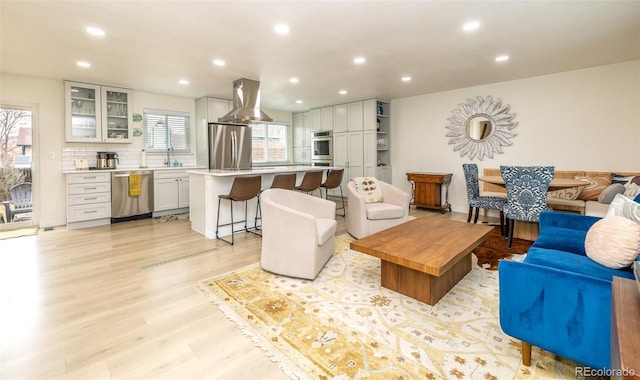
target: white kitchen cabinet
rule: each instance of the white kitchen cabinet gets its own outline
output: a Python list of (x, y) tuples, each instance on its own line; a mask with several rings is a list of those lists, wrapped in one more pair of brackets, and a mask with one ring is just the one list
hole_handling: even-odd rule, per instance
[(311, 110), (312, 126), (312, 131), (326, 131), (333, 130), (334, 119), (333, 114), (333, 106), (328, 106), (330, 107), (325, 107)]
[[(342, 183), (343, 193), (346, 189), (346, 185), (350, 178), (364, 176), (364, 167), (363, 134), (362, 130), (352, 132), (342, 132), (333, 134), (334, 148), (334, 166), (340, 168), (344, 168), (344, 173)], [(340, 189), (334, 189), (329, 192), (330, 195), (338, 196), (340, 193)]]
[(293, 162), (298, 163), (305, 163), (309, 164), (311, 161), (311, 112), (307, 111), (308, 112), (294, 113), (293, 116)]
[(322, 117), (322, 129), (320, 130), (327, 131), (333, 130), (333, 108), (332, 106), (330, 107), (324, 107), (321, 109)]
[(86, 172), (88, 173), (70, 174), (67, 175), (67, 225), (68, 229), (75, 229), (110, 224), (111, 222), (111, 176), (109, 172)]
[(363, 130), (364, 126), (363, 113), (363, 104), (362, 100), (357, 102), (354, 102), (347, 104), (348, 126), (348, 131), (358, 131)]
[(231, 100), (221, 99), (208, 97), (206, 98), (207, 104), (207, 122), (218, 122), (219, 118), (227, 114), (231, 109)]
[(154, 208), (153, 217), (180, 212), (187, 212), (189, 207), (189, 177), (185, 170), (163, 170), (154, 172)]
[(345, 132), (349, 131), (348, 124), (348, 108), (347, 104), (340, 104), (342, 105), (337, 105), (333, 107), (334, 123), (333, 129), (334, 133)]
[(295, 163), (299, 163), (310, 164), (311, 162), (311, 151), (310, 147), (294, 147), (293, 150), (293, 162)]
[(91, 142), (128, 143), (132, 142), (132, 91), (127, 89), (75, 82), (65, 81), (65, 102), (66, 130), (65, 137), (67, 142)]
[(352, 103), (337, 105), (333, 107), (334, 122), (333, 127), (334, 133), (353, 131), (359, 131), (363, 130), (363, 101), (352, 102)]

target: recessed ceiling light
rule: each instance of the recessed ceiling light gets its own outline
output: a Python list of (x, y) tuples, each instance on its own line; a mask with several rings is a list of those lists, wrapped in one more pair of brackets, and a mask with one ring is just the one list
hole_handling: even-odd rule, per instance
[(289, 79), (289, 82), (294, 84), (299, 82), (299, 79), (295, 77), (293, 77)]
[(188, 85), (189, 83), (189, 81), (185, 79), (180, 79), (179, 82), (179, 84), (184, 85)]
[(353, 62), (356, 64), (362, 64), (367, 60), (363, 57), (357, 57), (353, 59)]
[(88, 62), (82, 61), (78, 61), (76, 62), (77, 66), (84, 68), (90, 68), (91, 66), (92, 65)]
[(405, 76), (400, 79), (405, 82), (411, 81), (412, 78), (409, 76)]
[(224, 61), (220, 59), (214, 59), (213, 62), (214, 65), (219, 66), (225, 66), (225, 61)]
[(302, 104), (304, 102), (301, 100), (296, 100), (297, 105), (298, 104)]
[(497, 62), (503, 62), (509, 60), (509, 56), (507, 55), (501, 55), (495, 58), (496, 63)]
[(463, 26), (463, 30), (466, 31), (471, 31), (475, 30), (479, 28), (480, 24), (478, 21), (472, 21), (465, 23)]
[(274, 30), (277, 34), (284, 35), (289, 33), (289, 26), (285, 24), (281, 23), (280, 24), (276, 24), (274, 27)]
[(346, 95), (347, 93), (347, 91), (345, 90), (340, 90), (339, 93), (341, 95)]
[(93, 36), (102, 37), (106, 35), (105, 31), (99, 28), (93, 27), (86, 27), (86, 32)]

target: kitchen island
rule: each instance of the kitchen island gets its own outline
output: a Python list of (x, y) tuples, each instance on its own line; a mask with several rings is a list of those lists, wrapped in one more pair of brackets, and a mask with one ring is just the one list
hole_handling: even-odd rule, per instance
[[(269, 188), (275, 175), (281, 173), (297, 173), (297, 185), (301, 182), (305, 172), (310, 171), (326, 171), (334, 167), (290, 166), (276, 166), (274, 167), (254, 167), (250, 169), (233, 170), (229, 169), (188, 170), (190, 186), (190, 213), (191, 229), (211, 239), (215, 239), (216, 221), (218, 210), (218, 195), (228, 194), (235, 178), (239, 176), (260, 175), (262, 179), (262, 189)], [(257, 199), (251, 199), (247, 205), (248, 226), (253, 228), (256, 213)], [(224, 200), (221, 204), (222, 211), (220, 215), (220, 224), (230, 223), (230, 216), (229, 201)], [(234, 221), (244, 220), (244, 208), (240, 202), (234, 202), (238, 205), (234, 209)], [(219, 236), (226, 236), (231, 234), (230, 226), (220, 227)], [(244, 226), (239, 222), (236, 226), (236, 230)]]

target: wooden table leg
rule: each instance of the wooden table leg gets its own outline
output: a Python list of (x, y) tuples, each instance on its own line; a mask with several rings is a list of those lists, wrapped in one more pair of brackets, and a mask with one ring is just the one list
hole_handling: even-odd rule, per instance
[(521, 344), (522, 357), (522, 361), (524, 365), (529, 366), (531, 365), (531, 356), (532, 346), (529, 342), (522, 341)]

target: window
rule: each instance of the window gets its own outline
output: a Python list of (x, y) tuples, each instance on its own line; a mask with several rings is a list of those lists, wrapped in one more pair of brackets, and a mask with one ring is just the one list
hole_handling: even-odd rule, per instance
[(280, 122), (273, 123), (251, 124), (252, 132), (252, 157), (253, 163), (284, 162), (288, 162), (288, 136), (289, 124)]
[(145, 149), (150, 152), (166, 152), (168, 148), (173, 148), (176, 153), (190, 153), (189, 134), (190, 116), (188, 113), (180, 112), (144, 109)]

